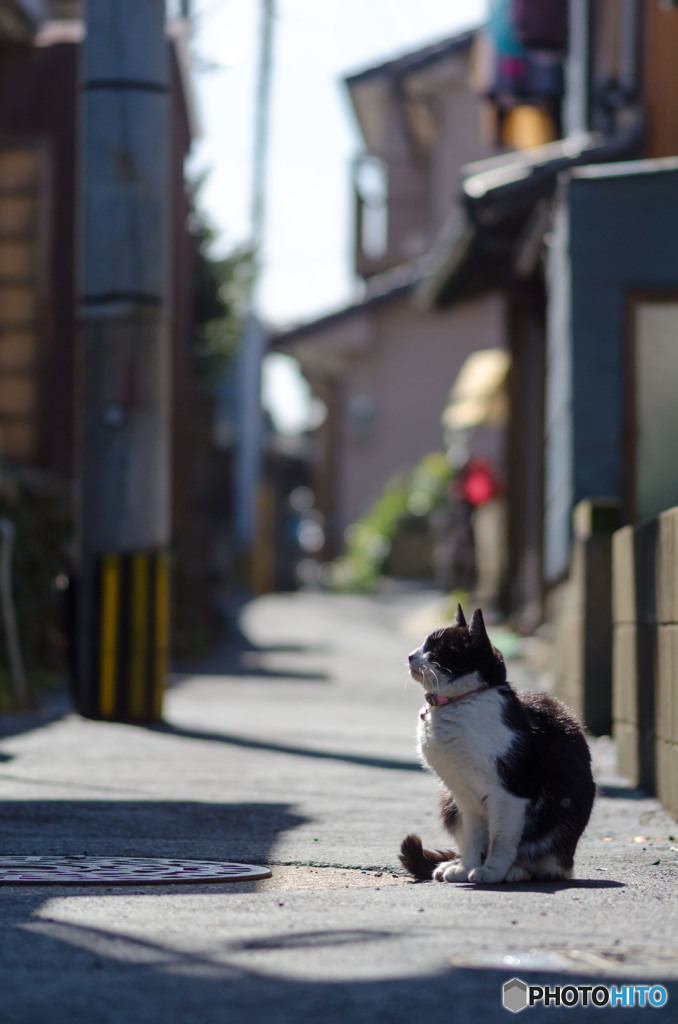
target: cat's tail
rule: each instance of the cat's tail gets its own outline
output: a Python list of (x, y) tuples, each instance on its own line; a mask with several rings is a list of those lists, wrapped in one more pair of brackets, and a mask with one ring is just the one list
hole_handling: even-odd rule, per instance
[(420, 881), (426, 881), (432, 878), (435, 867), (441, 862), (458, 859), (458, 854), (453, 851), (431, 851), (423, 848), (422, 842), (419, 836), (415, 834), (410, 834), (402, 842), (399, 858), (402, 865), (414, 878)]

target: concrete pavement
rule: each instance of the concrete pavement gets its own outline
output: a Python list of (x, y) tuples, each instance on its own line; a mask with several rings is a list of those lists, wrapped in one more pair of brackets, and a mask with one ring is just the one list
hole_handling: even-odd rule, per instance
[[(242, 609), (241, 635), (199, 672), (179, 675), (167, 696), (165, 726), (155, 729), (85, 721), (70, 713), (0, 740), (0, 856), (32, 854), (218, 859), (270, 864), (274, 875), (264, 882), (192, 886), (83, 889), (10, 886), (0, 889), (0, 1020), (5, 1024), (135, 1024), (145, 1022), (315, 1022), (488, 1021), (512, 1019), (501, 1005), (502, 982), (514, 976), (534, 985), (665, 984), (670, 1000), (661, 1008), (527, 1008), (524, 1020), (602, 1018), (678, 1020), (678, 825), (653, 801), (630, 789), (614, 773), (614, 749), (606, 738), (592, 744), (601, 797), (580, 847), (574, 883), (484, 887), (409, 883), (398, 869), (397, 852), (402, 836), (415, 829), (430, 843), (446, 841), (437, 821), (437, 786), (416, 764), (413, 741), (422, 690), (407, 679), (406, 654), (440, 620), (441, 604), (435, 595), (394, 593), (377, 599), (319, 594), (276, 595), (258, 600)], [(524, 686), (531, 672), (520, 660), (510, 665), (510, 674)]]

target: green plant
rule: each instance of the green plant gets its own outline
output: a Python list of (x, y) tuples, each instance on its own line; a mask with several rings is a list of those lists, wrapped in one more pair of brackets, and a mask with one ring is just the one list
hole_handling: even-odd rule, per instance
[(384, 571), (396, 534), (410, 522), (427, 517), (445, 500), (452, 473), (444, 453), (432, 453), (423, 457), (415, 467), (396, 476), (388, 482), (368, 513), (349, 527), (346, 532), (346, 552), (329, 566), (329, 583), (334, 590), (370, 590)]
[(191, 341), (192, 373), (196, 379), (214, 384), (220, 381), (227, 367), (234, 362), (239, 346), (243, 313), (251, 287), (254, 270), (254, 255), (251, 249), (246, 247), (235, 248), (225, 257), (214, 256), (215, 231), (197, 207), (197, 195), (201, 185), (199, 181), (193, 188), (193, 209), (189, 224), (193, 248), (193, 287), (192, 302), (193, 332)]

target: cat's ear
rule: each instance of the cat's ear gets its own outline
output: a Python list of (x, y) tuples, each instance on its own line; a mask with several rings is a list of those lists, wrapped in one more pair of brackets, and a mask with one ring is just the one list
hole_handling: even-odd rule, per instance
[(486, 629), (481, 609), (476, 609), (473, 613), (469, 626), (469, 633), (471, 638), (475, 644), (489, 643), (489, 638)]
[(461, 604), (459, 602), (453, 623), (453, 626), (458, 627), (466, 627), (467, 623), (462, 610)]

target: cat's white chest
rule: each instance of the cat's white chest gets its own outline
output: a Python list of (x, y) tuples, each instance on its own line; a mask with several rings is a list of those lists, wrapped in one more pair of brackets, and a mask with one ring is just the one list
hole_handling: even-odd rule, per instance
[(458, 799), (482, 800), (497, 783), (496, 760), (506, 753), (513, 738), (513, 733), (502, 721), (502, 696), (495, 692), (489, 691), (451, 705), (431, 708), (419, 723), (418, 738), (421, 759)]

